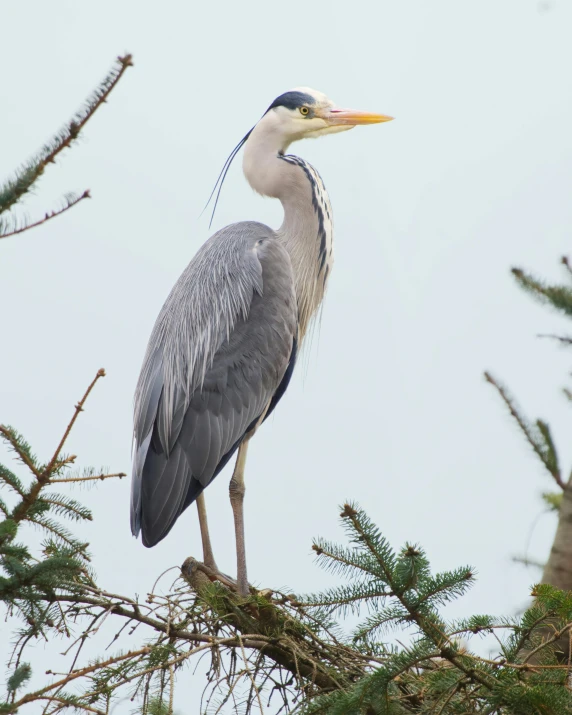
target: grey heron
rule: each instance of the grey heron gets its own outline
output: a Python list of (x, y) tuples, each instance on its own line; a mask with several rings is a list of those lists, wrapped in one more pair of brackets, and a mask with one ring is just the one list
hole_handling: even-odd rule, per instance
[(230, 155), (215, 186), (219, 193), (229, 167), (240, 148), (244, 146), (243, 171), (251, 187), (260, 194), (281, 200), (285, 217), (278, 231), (253, 221), (237, 222), (218, 231), (200, 248), (171, 291), (157, 319), (149, 341), (135, 395), (134, 416), (134, 451), (131, 505), (131, 532), (150, 548), (166, 537), (180, 515), (195, 500), (197, 504), (205, 565), (218, 572), (210, 540), (203, 492), (237, 451), (237, 458), (229, 489), (234, 519), (237, 555), (237, 585), (240, 595), (249, 593), (246, 566), (243, 511), (245, 462), (249, 440), (275, 407), (288, 386), (301, 344), (324, 296), (333, 261), (332, 248), (333, 229), (331, 204), (320, 175), (307, 161), (285, 152), (293, 141), (345, 131), (359, 125), (390, 121), (388, 116), (338, 108), (323, 93), (307, 88), (297, 88), (278, 97)]

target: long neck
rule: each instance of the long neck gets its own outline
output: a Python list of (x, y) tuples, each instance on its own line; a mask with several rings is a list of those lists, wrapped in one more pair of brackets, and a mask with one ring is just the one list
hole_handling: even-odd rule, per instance
[(289, 253), (292, 263), (298, 304), (300, 340), (304, 337), (311, 321), (322, 301), (333, 262), (332, 244), (333, 234), (332, 211), (327, 193), (318, 172), (309, 164), (299, 157), (283, 154), (281, 148), (267, 135), (256, 137), (256, 128), (245, 146), (243, 166), (245, 175), (250, 184), (258, 193), (280, 199), (284, 210), (284, 220), (277, 232)]

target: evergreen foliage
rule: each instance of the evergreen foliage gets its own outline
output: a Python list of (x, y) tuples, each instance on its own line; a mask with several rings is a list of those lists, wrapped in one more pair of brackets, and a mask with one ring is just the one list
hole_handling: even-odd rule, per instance
[[(503, 386), (489, 374), (485, 373), (486, 379), (496, 388), (525, 437), (545, 468), (557, 485), (559, 491), (543, 493), (542, 498), (549, 511), (556, 513), (558, 520), (556, 532), (550, 554), (545, 564), (530, 563), (526, 557), (517, 559), (525, 564), (540, 567), (542, 571), (541, 582), (568, 592), (572, 591), (572, 472), (563, 473), (557, 449), (548, 424), (543, 420), (538, 419), (533, 425), (527, 420)], [(564, 267), (566, 280), (563, 284), (551, 285), (518, 268), (513, 268), (512, 272), (519, 286), (539, 302), (560, 312), (568, 319), (572, 317), (572, 268), (567, 257), (563, 257), (560, 262)], [(568, 635), (561, 635), (556, 645), (560, 653), (560, 661), (569, 663), (572, 656), (572, 641)], [(572, 344), (572, 338), (565, 335), (543, 335), (557, 340), (562, 347), (569, 348)], [(567, 387), (563, 387), (563, 393), (568, 401), (572, 401), (572, 391)]]
[(74, 145), (83, 129), (99, 107), (106, 102), (109, 95), (132, 62), (131, 54), (119, 58), (109, 73), (86, 101), (83, 107), (33, 156), (14, 172), (12, 177), (0, 184), (0, 239), (15, 235), (40, 225), (62, 214), (85, 199), (90, 198), (90, 191), (86, 190), (80, 194), (69, 193), (64, 196), (59, 207), (45, 214), (42, 218), (32, 222), (13, 214), (13, 208), (25, 198), (33, 189), (50, 164), (54, 164), (64, 150)]
[[(563, 476), (556, 446), (553, 439), (549, 425), (543, 420), (537, 419), (533, 425), (524, 415), (506, 388), (490, 375), (487, 371), (484, 378), (496, 388), (525, 437), (543, 465), (561, 490), (565, 490), (568, 479)], [(565, 269), (567, 284), (550, 285), (536, 278), (519, 268), (513, 268), (512, 273), (518, 285), (536, 300), (561, 312), (568, 318), (572, 317), (572, 269), (567, 257), (562, 257), (561, 262)], [(542, 495), (550, 510), (559, 510), (563, 494), (559, 493)], [(554, 338), (565, 347), (571, 347), (572, 338), (558, 335), (543, 336)], [(572, 393), (567, 387), (562, 390), (567, 399), (572, 400)]]
[(553, 307), (562, 312), (568, 317), (572, 317), (572, 270), (567, 257), (562, 257), (561, 262), (566, 270), (568, 284), (558, 285), (549, 285), (518, 268), (513, 268), (512, 272), (519, 285), (538, 301)]
[[(422, 548), (409, 543), (396, 552), (364, 511), (354, 504), (345, 504), (341, 516), (349, 543), (340, 545), (320, 538), (313, 546), (319, 564), (335, 575), (339, 583), (322, 593), (302, 597), (271, 590), (252, 590), (249, 598), (242, 598), (228, 585), (216, 581), (207, 567), (190, 557), (181, 567), (175, 581), (165, 587), (163, 576), (144, 599), (107, 592), (99, 583), (91, 566), (88, 546), (74, 535), (74, 524), (91, 520), (91, 511), (64, 491), (78, 483), (96, 483), (123, 473), (71, 472), (77, 458), (63, 454), (64, 445), (94, 386), (105, 373), (100, 370), (75, 408), (72, 419), (51, 458), (42, 464), (23, 437), (14, 429), (0, 425), (0, 434), (12, 450), (25, 475), (1, 465), (0, 482), (7, 495), (0, 524), (0, 597), (15, 626), (4, 699), (0, 696), (0, 714), (23, 712), (34, 703), (41, 703), (46, 714), (69, 711), (109, 715), (120, 697), (129, 696), (143, 715), (174, 715), (174, 692), (180, 669), (207, 654), (210, 661), (203, 712), (281, 712), (308, 715), (372, 715), (490, 713), (500, 715), (564, 715), (572, 712), (572, 693), (569, 688), (570, 662), (562, 662), (558, 648), (562, 636), (569, 638), (572, 626), (572, 594), (542, 583), (533, 588), (533, 605), (518, 619), (479, 614), (457, 621), (447, 616), (449, 602), (460, 598), (474, 582), (474, 570), (467, 566), (435, 574)], [(56, 638), (68, 641), (69, 668), (63, 672), (48, 671), (48, 683), (30, 688), (32, 644), (40, 638), (50, 643)], [(120, 648), (122, 639), (130, 646), (81, 663), (83, 648), (106, 627), (111, 647)], [(39, 527), (46, 536), (39, 549), (29, 546), (24, 525)], [(482, 636), (493, 636), (494, 651), (483, 658)], [(360, 620), (346, 633), (344, 617), (351, 612)]]
[[(572, 469), (567, 475), (563, 474), (556, 446), (548, 423), (539, 418), (532, 424), (524, 415), (506, 388), (486, 371), (485, 377), (497, 390), (526, 439), (545, 468), (559, 488), (559, 492), (545, 492), (542, 497), (549, 510), (558, 513), (562, 505), (563, 493), (571, 483)], [(511, 270), (518, 285), (539, 302), (555, 309), (568, 318), (572, 318), (572, 268), (566, 256), (560, 258), (565, 270), (566, 283), (558, 285), (551, 285), (516, 267)], [(555, 339), (566, 348), (572, 346), (572, 337), (560, 335), (544, 335), (540, 337), (550, 337)], [(568, 400), (572, 401), (572, 391), (565, 386), (563, 393)]]
[[(448, 616), (450, 602), (462, 597), (475, 581), (475, 571), (469, 565), (435, 574), (422, 547), (411, 543), (396, 551), (357, 504), (344, 504), (341, 516), (348, 543), (339, 545), (320, 538), (313, 545), (318, 564), (336, 576), (336, 585), (322, 593), (303, 596), (253, 588), (247, 599), (239, 596), (231, 583), (220, 583), (205, 565), (189, 556), (171, 584), (165, 571), (144, 598), (110, 592), (97, 581), (87, 544), (76, 533), (77, 524), (92, 521), (91, 511), (66, 491), (78, 484), (97, 484), (126, 476), (121, 472), (74, 468), (76, 456), (63, 453), (67, 440), (95, 384), (106, 374), (100, 370), (75, 408), (73, 416), (49, 461), (41, 462), (23, 436), (10, 426), (0, 425), (0, 436), (13, 452), (18, 467), (0, 465), (0, 598), (13, 634), (5, 686), (0, 692), (0, 714), (11, 715), (40, 707), (44, 715), (66, 712), (110, 715), (120, 698), (130, 697), (141, 715), (174, 715), (174, 690), (182, 668), (205, 657), (210, 658), (202, 712), (297, 713), (301, 715), (572, 715), (570, 642), (572, 638), (572, 569), (554, 563), (559, 556), (572, 557), (572, 485), (565, 477), (548, 423), (527, 421), (505, 388), (487, 373), (531, 446), (560, 490), (542, 495), (547, 507), (559, 514), (559, 531), (541, 582), (531, 589), (532, 604), (518, 619), (479, 614), (457, 620)], [(122, 57), (85, 106), (46, 146), (0, 187), (0, 238), (19, 233), (56, 217), (90, 195), (67, 195), (61, 207), (33, 223), (22, 222), (11, 211), (34, 187), (48, 165), (68, 148), (132, 63), (129, 55)], [(518, 283), (537, 299), (572, 317), (572, 285), (550, 286), (519, 269), (513, 269)], [(65, 644), (66, 669), (47, 671), (45, 682), (33, 668), (35, 643), (43, 641), (53, 648), (56, 640)], [(110, 638), (106, 649), (95, 658), (86, 656), (85, 646), (104, 634)], [(30, 537), (30, 525), (44, 536), (39, 547)], [(565, 571), (571, 583), (560, 590), (558, 579)], [(572, 345), (572, 338), (555, 336), (563, 345)], [(563, 259), (569, 283), (572, 275), (567, 259)], [(358, 622), (348, 628), (347, 615)]]

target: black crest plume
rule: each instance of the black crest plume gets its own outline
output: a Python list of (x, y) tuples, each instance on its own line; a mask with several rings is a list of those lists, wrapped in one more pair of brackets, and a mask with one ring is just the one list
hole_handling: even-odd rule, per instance
[[(214, 196), (215, 198), (214, 205), (209, 224), (209, 228), (211, 227), (217, 207), (223, 184), (232, 163), (237, 154), (248, 139), (253, 130), (254, 126), (242, 139), (233, 150), (227, 159), (219, 175), (203, 211), (208, 207)], [(284, 107), (292, 110), (304, 105), (310, 105), (315, 103), (314, 98), (310, 95), (297, 91), (289, 91), (276, 98), (266, 111), (263, 116), (273, 109), (280, 107)]]
[(252, 131), (252, 128), (240, 141), (235, 147), (225, 162), (203, 211), (208, 207), (216, 193), (216, 195), (209, 225), (209, 229), (211, 227), (215, 214), (223, 184), (232, 163), (234, 159), (249, 137)]

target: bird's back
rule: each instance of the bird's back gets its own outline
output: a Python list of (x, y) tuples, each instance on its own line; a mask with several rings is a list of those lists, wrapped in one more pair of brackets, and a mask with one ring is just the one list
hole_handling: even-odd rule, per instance
[(281, 395), (291, 372), (288, 368), (295, 355), (297, 324), (297, 309), (290, 257), (272, 229), (257, 222), (243, 222), (223, 228), (204, 244), (178, 280), (161, 310), (150, 339), (135, 395), (134, 450), (131, 514), (132, 532), (137, 535), (141, 529), (144, 545), (152, 546), (166, 536), (180, 514), (214, 478), (230, 458), (248, 432), (252, 430)]

